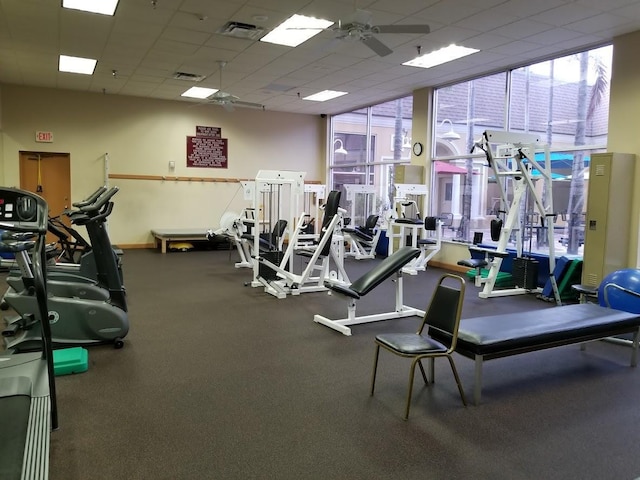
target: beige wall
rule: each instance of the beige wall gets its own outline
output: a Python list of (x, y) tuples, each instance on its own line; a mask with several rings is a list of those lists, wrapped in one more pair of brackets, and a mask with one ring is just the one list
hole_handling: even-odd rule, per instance
[[(608, 146), (607, 150), (611, 152), (632, 153), (636, 155), (636, 160), (640, 159), (639, 113), (640, 109), (640, 64), (638, 60), (638, 52), (640, 48), (640, 32), (635, 32), (614, 39), (608, 134)], [(640, 207), (640, 168), (636, 165), (634, 176), (634, 196), (628, 200), (632, 203), (628, 267), (640, 267), (640, 260), (638, 256), (638, 247)]]
[[(109, 154), (109, 173), (116, 174), (197, 177), (254, 178), (259, 169), (305, 171), (307, 180), (325, 182), (325, 142), (323, 120), (316, 116), (243, 109), (228, 112), (219, 106), (209, 105), (195, 106), (191, 103), (7, 85), (0, 86), (2, 128), (0, 139), (0, 175), (4, 185), (19, 185), (18, 155), (20, 150), (69, 153), (71, 158), (72, 202), (84, 198), (105, 181), (105, 154)], [(243, 200), (239, 183), (190, 182), (110, 179), (109, 184), (120, 187), (109, 225), (112, 240), (123, 245), (151, 243), (150, 229), (157, 228), (216, 227), (224, 210), (239, 211), (248, 204)], [(186, 136), (194, 135), (196, 125), (220, 127), (224, 138), (228, 139), (228, 169), (186, 167)], [(36, 130), (53, 131), (54, 143), (35, 143)], [(175, 171), (169, 171), (169, 161), (175, 161)]]

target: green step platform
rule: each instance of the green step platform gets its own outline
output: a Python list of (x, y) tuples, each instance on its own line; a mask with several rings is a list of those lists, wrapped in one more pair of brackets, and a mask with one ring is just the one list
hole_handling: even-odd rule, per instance
[[(514, 287), (513, 279), (511, 274), (507, 272), (503, 272), (499, 271), (495, 283), (495, 288), (510, 288)], [(466, 276), (473, 281), (476, 275), (476, 269), (471, 269), (466, 272)], [(481, 269), (481, 278), (486, 279), (488, 276), (490, 269)]]
[(53, 354), (54, 366), (54, 374), (57, 376), (82, 373), (88, 370), (88, 353), (87, 349), (80, 347), (73, 347), (64, 349), (54, 350)]

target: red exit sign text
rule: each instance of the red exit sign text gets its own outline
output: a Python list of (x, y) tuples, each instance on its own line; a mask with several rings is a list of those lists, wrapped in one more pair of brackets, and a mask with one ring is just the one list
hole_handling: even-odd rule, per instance
[(37, 142), (44, 143), (52, 143), (53, 141), (53, 133), (49, 131), (36, 131), (35, 137), (35, 141)]

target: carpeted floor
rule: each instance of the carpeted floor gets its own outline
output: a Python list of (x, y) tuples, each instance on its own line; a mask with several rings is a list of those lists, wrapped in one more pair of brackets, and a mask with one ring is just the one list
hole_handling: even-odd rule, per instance
[[(162, 254), (149, 250), (132, 250), (124, 255), (124, 269), (130, 312), (131, 330), (121, 351), (105, 346), (91, 348), (89, 372), (58, 378), (60, 429), (52, 434), (51, 480), (102, 479), (431, 479), (632, 479), (640, 476), (639, 432), (640, 371), (629, 367), (629, 348), (604, 342), (591, 343), (585, 352), (574, 345), (492, 361), (485, 364), (483, 403), (463, 408), (447, 363), (436, 363), (436, 384), (427, 388), (417, 379), (409, 422), (402, 421), (409, 362), (381, 352), (376, 396), (368, 396), (374, 349), (373, 336), (379, 332), (415, 330), (419, 318), (386, 321), (354, 327), (350, 338), (312, 321), (315, 313), (338, 319), (346, 315), (346, 302), (325, 293), (312, 293), (280, 300), (243, 284), (251, 279), (250, 271), (233, 269), (234, 251), (202, 251)], [(529, 296), (479, 300), (476, 288), (468, 282), (463, 317), (515, 312), (541, 308), (541, 315), (553, 315), (553, 306)], [(410, 305), (425, 309), (434, 283), (442, 272), (435, 269), (405, 279), (405, 300)], [(357, 304), (359, 315), (388, 310), (394, 306), (394, 287), (388, 280)], [(474, 369), (472, 360), (455, 358), (468, 396), (472, 394)], [(372, 267), (373, 261), (349, 261), (346, 266), (352, 280)]]

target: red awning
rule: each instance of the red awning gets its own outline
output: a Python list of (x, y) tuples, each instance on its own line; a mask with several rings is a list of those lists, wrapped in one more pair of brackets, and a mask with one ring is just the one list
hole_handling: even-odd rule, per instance
[(467, 174), (467, 170), (464, 168), (456, 166), (448, 162), (440, 161), (435, 161), (433, 162), (436, 173), (445, 174)]

